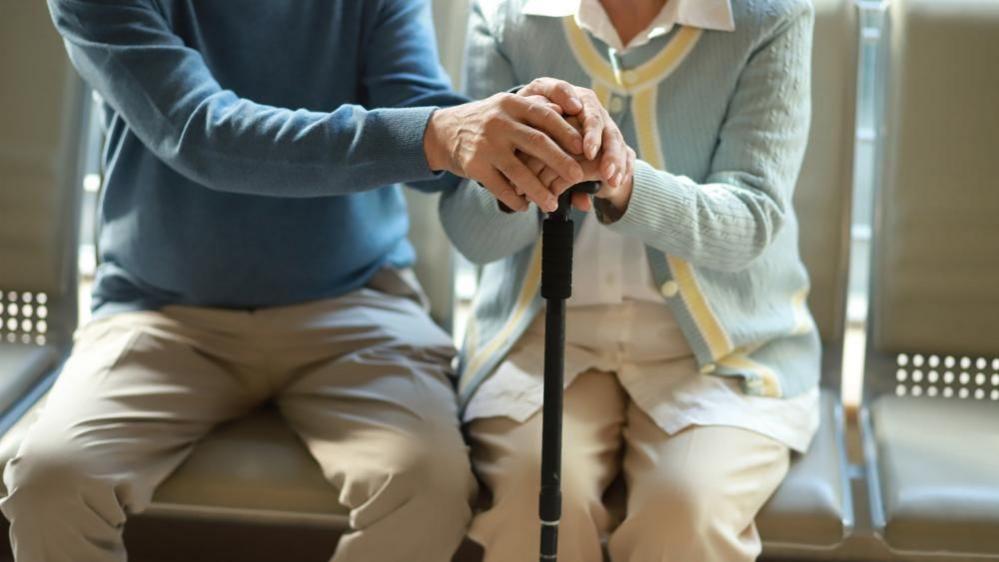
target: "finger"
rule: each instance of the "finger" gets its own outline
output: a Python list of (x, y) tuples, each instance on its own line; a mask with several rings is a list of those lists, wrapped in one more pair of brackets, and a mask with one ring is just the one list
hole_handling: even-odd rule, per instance
[(635, 163), (637, 156), (634, 150), (629, 147), (627, 150), (627, 156), (626, 160), (627, 164), (625, 172), (622, 176), (620, 182), (619, 180), (619, 185), (623, 185), (625, 180), (628, 178), (633, 178), (634, 172)]
[(538, 177), (542, 184), (546, 186), (551, 193), (551, 187), (554, 182), (560, 177), (557, 172), (550, 168), (544, 167), (538, 176)]
[(584, 97), (582, 110), (580, 116), (582, 122), (584, 155), (591, 161), (596, 157), (602, 146), (602, 142), (606, 127), (610, 126), (616, 129), (608, 114), (600, 104), (595, 95)]
[(603, 155), (601, 159), (600, 169), (603, 180), (617, 187), (620, 183), (617, 178), (627, 169), (627, 152), (628, 148), (621, 137), (615, 125), (604, 131)]
[(518, 158), (528, 167), (535, 176), (539, 176), (542, 171), (548, 169), (543, 161), (529, 154), (517, 151)]
[(549, 186), (549, 191), (557, 197), (563, 193), (577, 183), (568, 181), (561, 177), (557, 177)]
[(495, 197), (509, 208), (515, 211), (525, 211), (528, 207), (528, 203), (526, 199), (515, 192), (513, 188), (505, 177), (495, 169), (490, 169), (479, 183), (482, 187), (488, 190)]
[(534, 157), (544, 162), (547, 167), (551, 168), (564, 178), (573, 182), (583, 181), (583, 171), (579, 163), (566, 153), (549, 137), (541, 131), (522, 125), (517, 125), (511, 138), (517, 149)]
[(551, 101), (544, 96), (538, 95), (531, 95), (529, 96), (525, 96), (526, 99), (532, 102), (544, 105), (553, 111), (560, 115), (564, 114), (563, 108), (559, 105)]
[(584, 212), (588, 212), (591, 210), (592, 206), (590, 197), (584, 193), (572, 193), (571, 198), (572, 206)]
[(594, 196), (595, 197), (605, 199), (609, 197), (612, 193), (614, 189), (608, 182), (600, 182), (600, 187), (598, 191)]
[(498, 167), (499, 171), (530, 200), (539, 206), (543, 211), (552, 212), (557, 208), (557, 199), (519, 159), (512, 157), (500, 160)]
[(618, 186), (617, 177), (620, 172), (614, 163), (611, 163), (604, 168), (600, 175), (603, 182), (609, 184), (613, 188)]
[(511, 114), (519, 120), (545, 133), (553, 139), (567, 151), (573, 154), (581, 154), (583, 150), (583, 139), (581, 134), (560, 114), (548, 108), (546, 104), (534, 103), (524, 100), (520, 103), (520, 107), (512, 108)]
[(567, 82), (552, 78), (542, 77), (535, 80), (522, 89), (518, 93), (522, 95), (543, 95), (554, 103), (559, 105), (568, 114), (573, 115), (577, 113), (584, 107), (576, 92), (576, 88)]

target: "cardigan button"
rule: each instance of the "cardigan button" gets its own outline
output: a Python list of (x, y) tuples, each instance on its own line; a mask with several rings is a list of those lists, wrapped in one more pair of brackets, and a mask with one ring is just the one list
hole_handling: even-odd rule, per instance
[(637, 72), (633, 70), (629, 70), (624, 72), (623, 73), (622, 78), (626, 84), (633, 85), (639, 81), (639, 77)]
[(608, 110), (612, 113), (621, 113), (624, 108), (624, 101), (621, 97), (615, 96), (610, 99)]
[(661, 294), (666, 298), (672, 298), (676, 296), (679, 292), (679, 288), (678, 284), (674, 281), (668, 281), (663, 283), (661, 287)]

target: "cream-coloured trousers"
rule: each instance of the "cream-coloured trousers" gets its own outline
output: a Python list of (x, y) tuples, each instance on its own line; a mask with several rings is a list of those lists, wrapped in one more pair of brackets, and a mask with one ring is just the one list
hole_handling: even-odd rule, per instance
[(154, 490), (188, 455), (194, 442), (220, 423), (243, 415), (272, 399), (292, 428), (299, 434), (350, 511), (350, 530), (340, 539), (334, 562), (448, 561), (462, 540), (471, 514), (469, 501), (476, 487), (458, 425), (456, 400), (447, 376), (454, 351), (449, 340), (413, 299), (364, 288), (341, 298), (295, 306), (246, 312), (170, 307), (158, 312), (124, 313), (95, 321), (80, 329), (75, 350), (50, 394), (44, 410), (3, 475), (10, 493), (1, 506), (9, 520), (16, 559), (20, 562), (106, 562), (126, 560), (121, 534), (128, 514), (140, 512), (149, 504)]
[[(780, 442), (744, 429), (719, 426), (692, 426), (670, 437), (631, 401), (613, 373), (586, 371), (567, 388), (565, 396), (562, 484), (563, 504), (559, 543), (559, 559), (569, 562), (601, 562), (603, 539), (609, 532), (608, 549), (612, 562), (741, 562), (755, 560), (762, 548), (753, 518), (787, 474), (790, 450)], [(492, 507), (475, 517), (469, 535), (485, 548), (485, 562), (517, 562), (537, 559), (539, 547), (538, 505), (542, 419), (540, 411), (522, 424), (504, 416), (476, 419), (468, 425), (473, 463), (484, 483), (492, 490)], [(617, 526), (603, 499), (606, 489), (622, 470), (627, 490), (627, 503), (622, 522)]]

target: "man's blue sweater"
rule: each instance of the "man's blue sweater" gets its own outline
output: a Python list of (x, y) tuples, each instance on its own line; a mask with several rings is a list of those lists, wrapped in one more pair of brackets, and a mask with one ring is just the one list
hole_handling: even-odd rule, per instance
[(76, 68), (104, 100), (106, 132), (104, 195), (100, 207), (100, 261), (94, 293), (94, 309), (100, 314), (177, 304), (244, 309), (275, 306), (340, 295), (364, 285), (380, 266), (408, 266), (415, 257), (406, 236), (408, 226), (400, 182), (440, 181), (422, 184), (428, 191), (447, 180), (428, 170), (421, 141), (433, 107), (461, 103), (439, 66), (426, 0), (112, 0), (49, 0), (50, 11)]

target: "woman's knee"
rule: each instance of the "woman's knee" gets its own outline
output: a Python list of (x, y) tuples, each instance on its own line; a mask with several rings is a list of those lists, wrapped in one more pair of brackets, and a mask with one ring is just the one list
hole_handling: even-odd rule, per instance
[[(536, 522), (540, 490), (541, 468), (541, 451), (533, 448), (522, 448), (504, 460), (500, 469), (492, 471), (487, 481), (492, 497), (492, 508), (509, 513), (510, 517)], [(562, 496), (562, 519), (590, 518), (595, 505), (600, 503), (603, 491), (594, 460), (564, 452), (562, 464), (563, 468), (560, 484)]]
[[(647, 489), (646, 496), (639, 502), (633, 497), (630, 503), (639, 505), (629, 505), (628, 517), (644, 520), (651, 525), (659, 525), (685, 529), (684, 533), (689, 532), (702, 533), (726, 510), (724, 494), (720, 493), (721, 483), (712, 483), (708, 477), (695, 474), (680, 475), (674, 473), (675, 478), (660, 478)], [(665, 528), (657, 531), (657, 533), (667, 532)], [(668, 525), (662, 524), (669, 521)]]

